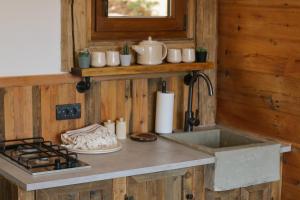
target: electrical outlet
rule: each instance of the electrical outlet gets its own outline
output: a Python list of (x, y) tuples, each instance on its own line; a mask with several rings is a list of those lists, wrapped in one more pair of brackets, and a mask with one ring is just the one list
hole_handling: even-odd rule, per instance
[(63, 120), (76, 119), (81, 118), (81, 104), (79, 103), (75, 104), (72, 104), (56, 105), (56, 120)]

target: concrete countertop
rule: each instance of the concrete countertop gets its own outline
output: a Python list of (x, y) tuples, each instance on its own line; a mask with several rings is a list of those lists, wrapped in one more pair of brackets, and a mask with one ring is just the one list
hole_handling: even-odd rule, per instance
[(49, 188), (71, 185), (92, 182), (121, 177), (137, 175), (184, 168), (209, 164), (214, 163), (215, 159), (214, 157), (203, 152), (186, 147), (186, 146), (169, 141), (159, 137), (157, 141), (149, 143), (139, 143), (128, 139), (122, 142), (122, 150), (114, 153), (94, 155), (79, 155), (79, 159), (91, 165), (91, 169), (84, 169), (67, 172), (56, 173), (48, 175), (33, 176), (19, 168), (2, 158), (0, 158), (0, 174), (26, 191), (30, 191)]

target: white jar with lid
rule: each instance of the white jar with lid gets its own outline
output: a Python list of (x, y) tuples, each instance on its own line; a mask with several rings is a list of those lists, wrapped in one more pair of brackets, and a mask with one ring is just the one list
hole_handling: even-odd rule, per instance
[(127, 134), (126, 131), (126, 120), (125, 122), (124, 118), (119, 118), (121, 119), (117, 120), (116, 127), (116, 134), (118, 139), (122, 140), (126, 139)]
[(106, 120), (108, 121), (104, 122), (104, 126), (107, 128), (108, 128), (109, 132), (113, 134), (115, 134), (115, 123), (110, 120)]

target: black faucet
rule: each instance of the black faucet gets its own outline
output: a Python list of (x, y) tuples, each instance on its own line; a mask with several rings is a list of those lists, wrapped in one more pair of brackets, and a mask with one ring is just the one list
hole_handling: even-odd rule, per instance
[[(195, 85), (196, 81), (199, 81), (199, 78), (203, 78), (205, 81), (207, 85), (208, 89), (208, 93), (211, 97), (212, 96), (214, 92), (212, 84), (208, 76), (205, 74), (201, 72), (193, 71), (194, 72), (190, 73), (184, 77), (184, 83), (189, 86), (188, 104), (188, 108), (186, 112), (185, 113), (185, 117), (184, 130), (185, 132), (189, 132), (193, 131), (193, 127), (196, 126), (198, 126), (200, 124), (199, 115), (199, 107), (198, 110), (196, 112), (196, 116), (194, 116), (193, 107), (193, 97), (194, 83)], [(199, 95), (198, 97), (198, 101), (200, 101), (199, 99)]]

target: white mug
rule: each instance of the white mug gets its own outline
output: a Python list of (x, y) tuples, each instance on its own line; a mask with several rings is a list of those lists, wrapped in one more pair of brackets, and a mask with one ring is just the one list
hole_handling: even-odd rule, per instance
[(120, 56), (118, 51), (107, 51), (106, 54), (107, 65), (110, 66), (116, 66), (120, 65)]
[(183, 62), (188, 63), (196, 62), (195, 61), (195, 49), (191, 48), (184, 48), (182, 51)]
[(91, 63), (92, 67), (102, 67), (106, 65), (106, 57), (105, 52), (92, 52), (91, 55)]
[(167, 61), (170, 63), (180, 63), (182, 61), (182, 57), (181, 50), (179, 49), (168, 49)]

